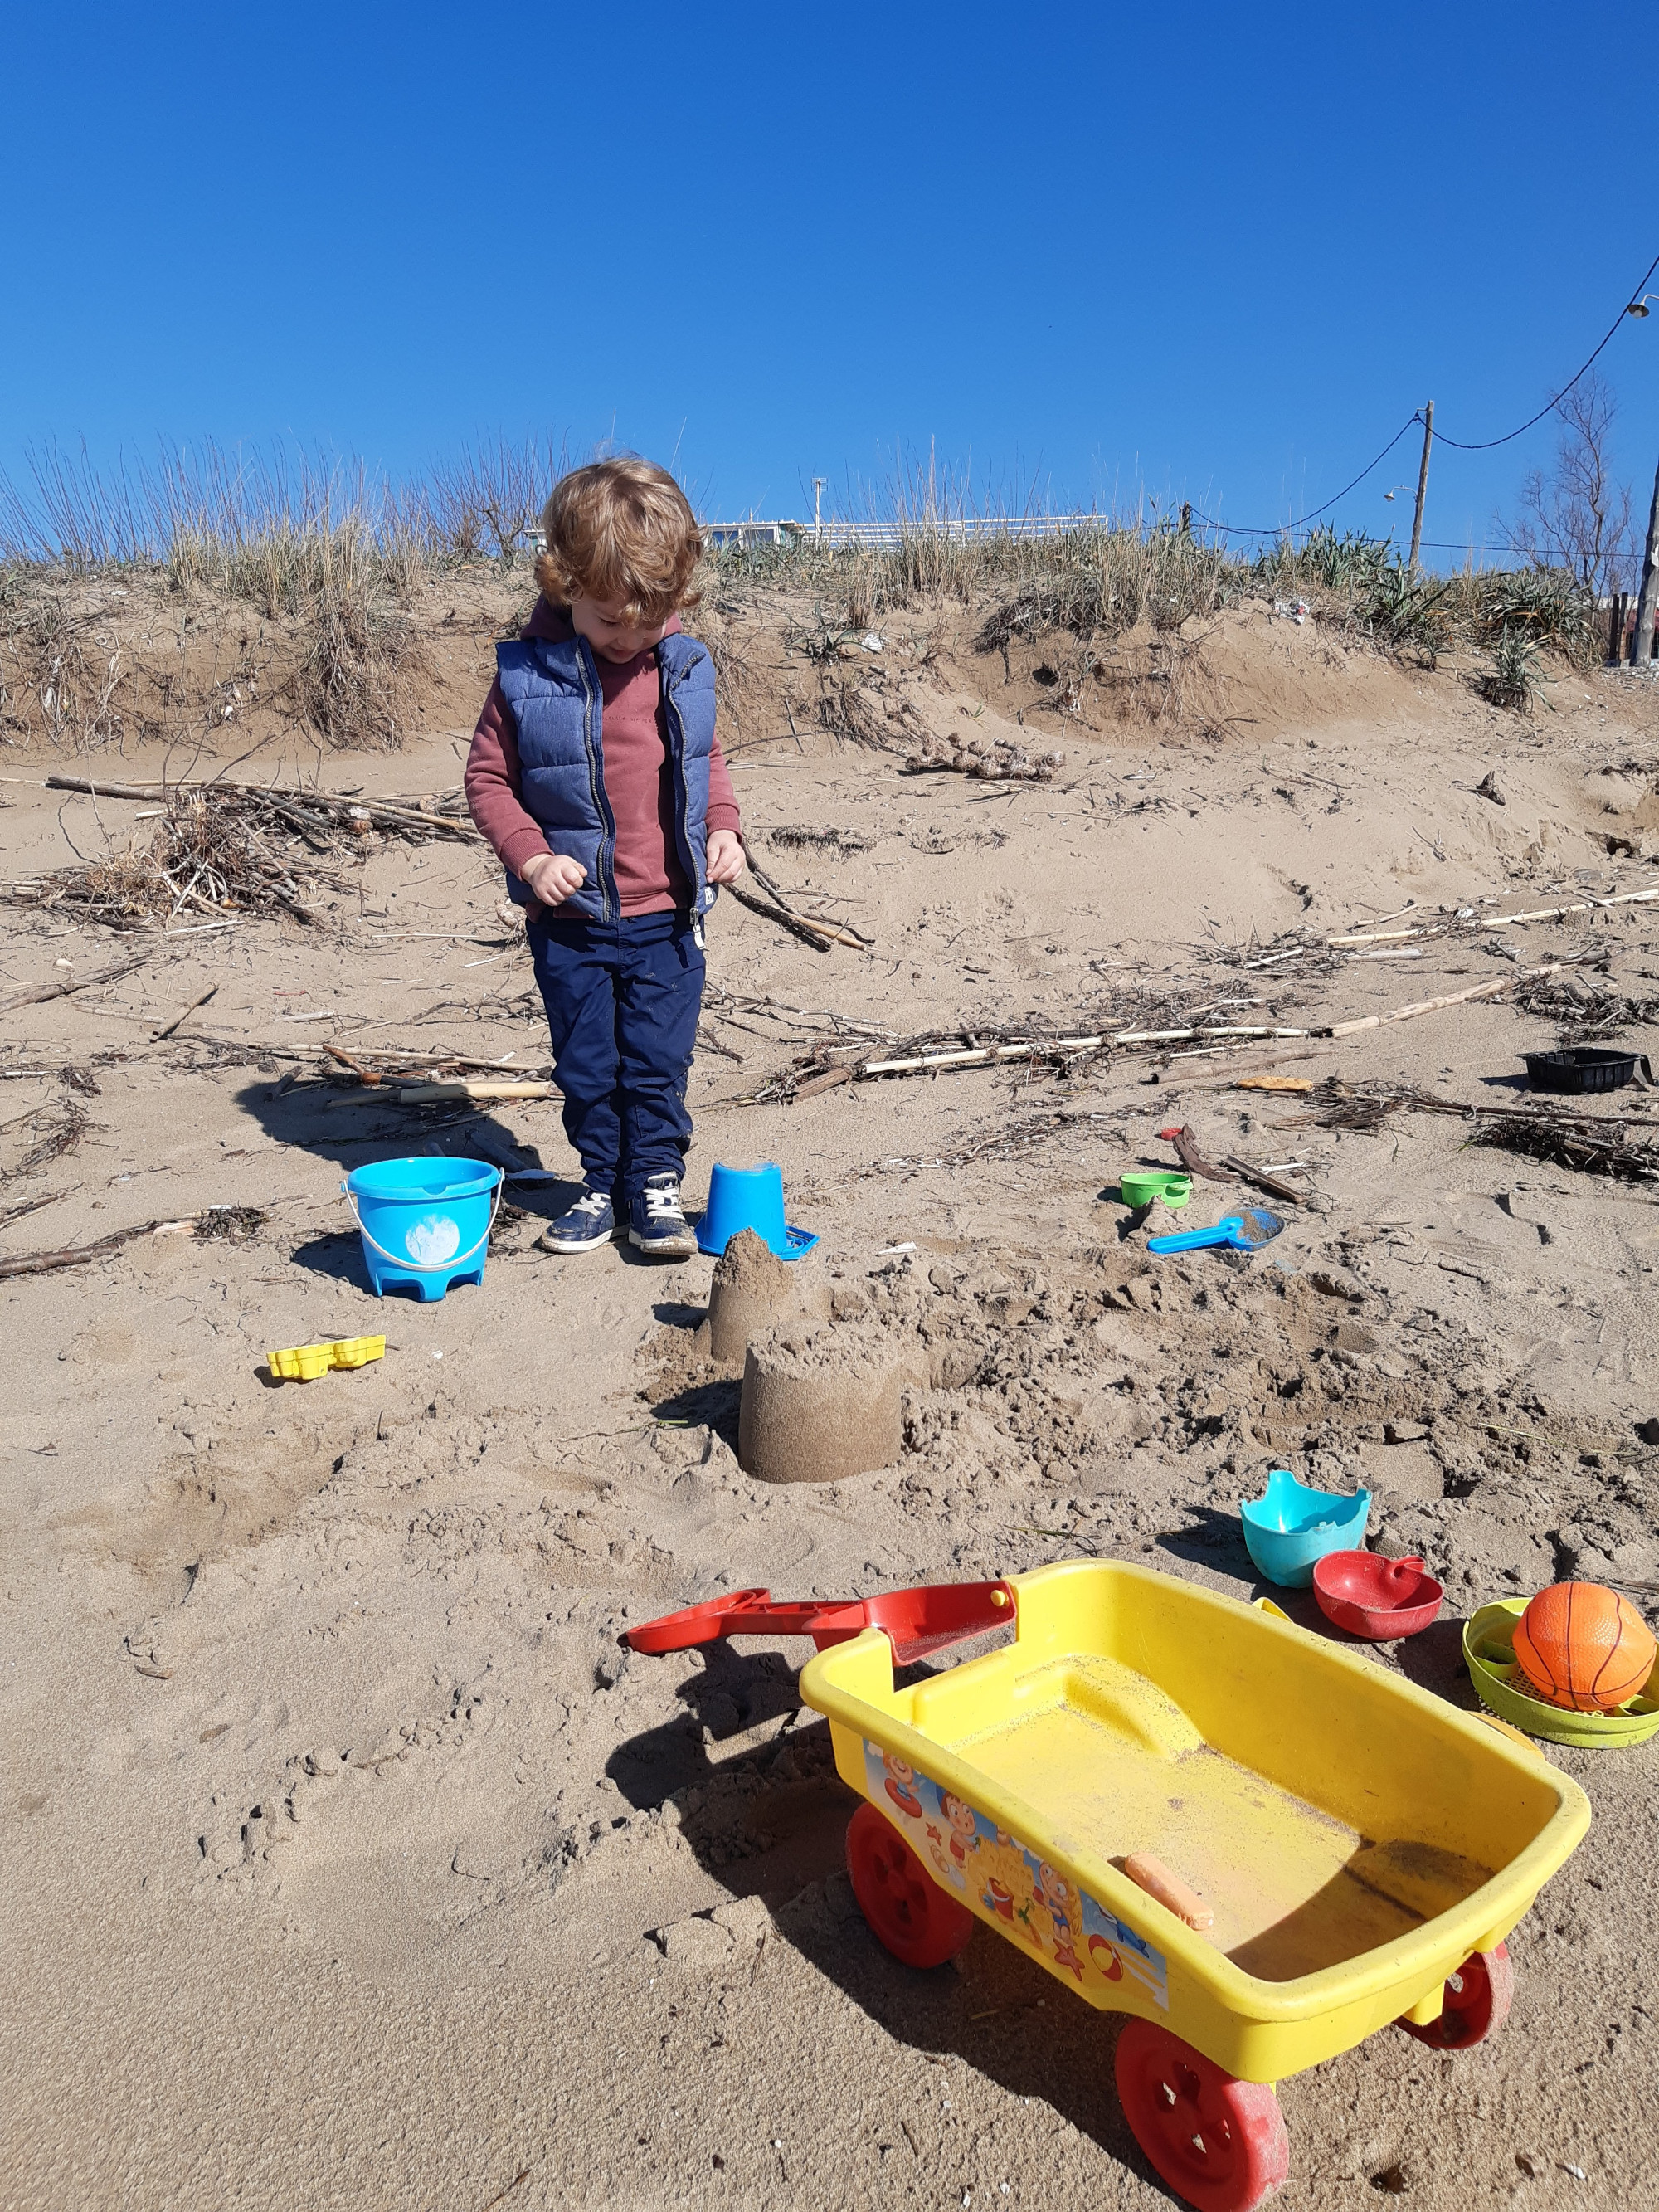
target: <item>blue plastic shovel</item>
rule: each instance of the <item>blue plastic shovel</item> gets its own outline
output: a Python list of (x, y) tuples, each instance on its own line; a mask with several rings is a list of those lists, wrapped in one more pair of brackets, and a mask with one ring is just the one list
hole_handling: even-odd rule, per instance
[(1223, 1247), (1248, 1251), (1256, 1249), (1277, 1236), (1285, 1225), (1281, 1218), (1267, 1209), (1246, 1209), (1243, 1215), (1225, 1217), (1208, 1228), (1149, 1238), (1146, 1248), (1149, 1252), (1162, 1255)]

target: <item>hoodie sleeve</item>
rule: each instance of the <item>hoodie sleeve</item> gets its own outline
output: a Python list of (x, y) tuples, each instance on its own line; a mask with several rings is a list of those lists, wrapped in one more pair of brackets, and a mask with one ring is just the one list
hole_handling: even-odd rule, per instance
[(530, 859), (550, 850), (544, 834), (522, 803), (520, 764), (514, 719), (497, 682), (493, 683), (473, 734), (463, 781), (465, 796), (473, 820), (507, 870), (517, 876)]

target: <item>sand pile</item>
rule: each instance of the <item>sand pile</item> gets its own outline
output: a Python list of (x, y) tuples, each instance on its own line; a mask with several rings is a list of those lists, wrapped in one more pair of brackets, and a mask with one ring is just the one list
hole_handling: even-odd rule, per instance
[(714, 1267), (708, 1310), (710, 1356), (718, 1365), (741, 1370), (749, 1343), (781, 1323), (796, 1304), (796, 1285), (788, 1265), (776, 1257), (754, 1230), (744, 1230), (731, 1240)]
[(902, 1376), (901, 1359), (891, 1333), (866, 1322), (787, 1329), (749, 1346), (744, 1368), (739, 1421), (738, 1459), (746, 1473), (771, 1482), (830, 1482), (887, 1467), (900, 1455)]

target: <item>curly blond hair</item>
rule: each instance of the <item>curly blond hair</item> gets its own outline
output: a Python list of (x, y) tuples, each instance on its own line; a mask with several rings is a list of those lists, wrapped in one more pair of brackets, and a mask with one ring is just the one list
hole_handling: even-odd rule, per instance
[(698, 602), (690, 583), (703, 547), (701, 534), (684, 492), (668, 471), (636, 456), (625, 454), (580, 467), (561, 478), (542, 513), (542, 531), (546, 544), (535, 563), (536, 581), (550, 601), (566, 605), (579, 596), (616, 606), (623, 621), (650, 625)]

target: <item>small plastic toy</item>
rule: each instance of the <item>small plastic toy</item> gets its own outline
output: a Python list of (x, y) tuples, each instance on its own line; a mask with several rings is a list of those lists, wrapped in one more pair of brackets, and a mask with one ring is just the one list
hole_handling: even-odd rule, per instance
[(1463, 1655), (1475, 1692), (1491, 1712), (1533, 1737), (1589, 1748), (1630, 1747), (1659, 1733), (1659, 1667), (1656, 1668), (1641, 1692), (1616, 1712), (1583, 1712), (1553, 1705), (1535, 1696), (1514, 1660), (1513, 1633), (1529, 1601), (1519, 1597), (1500, 1600), (1479, 1608), (1463, 1629)]
[(1260, 1499), (1239, 1501), (1244, 1541), (1252, 1561), (1267, 1580), (1285, 1588), (1308, 1588), (1312, 1582), (1315, 1562), (1328, 1553), (1361, 1547), (1368, 1523), (1370, 1493), (1364, 1488), (1349, 1497), (1326, 1492), (1302, 1485), (1285, 1469), (1270, 1472), (1265, 1493)]
[(356, 1369), (383, 1358), (386, 1347), (384, 1334), (267, 1352), (269, 1373), (276, 1379), (310, 1381), (330, 1370)]
[(1146, 1249), (1151, 1253), (1164, 1255), (1221, 1247), (1253, 1252), (1278, 1236), (1285, 1226), (1281, 1217), (1266, 1208), (1248, 1208), (1240, 1215), (1224, 1217), (1211, 1227), (1148, 1238)]
[(1388, 1559), (1364, 1550), (1339, 1550), (1326, 1553), (1313, 1563), (1312, 1583), (1320, 1611), (1336, 1626), (1355, 1636), (1370, 1641), (1394, 1641), (1427, 1628), (1437, 1615), (1443, 1598), (1443, 1586), (1425, 1573), (1419, 1558)]
[(1127, 1171), (1121, 1176), (1119, 1187), (1123, 1204), (1138, 1208), (1160, 1200), (1173, 1210), (1182, 1209), (1190, 1201), (1193, 1178), (1184, 1170), (1158, 1170)]
[(1467, 2047), (1502, 2026), (1513, 1981), (1504, 1940), (1587, 1831), (1590, 1807), (1577, 1784), (1509, 1738), (1359, 1655), (1217, 1593), (1124, 1562), (1075, 1559), (979, 1587), (952, 1632), (960, 1638), (1012, 1616), (1012, 1642), (900, 1686), (893, 1637), (876, 1621), (814, 1656), (800, 1677), (804, 1702), (828, 1717), (837, 1771), (859, 1798), (846, 1844), (854, 1893), (878, 1940), (908, 1966), (939, 1966), (960, 1950), (981, 1920), (1092, 2007), (1131, 2014), (1116, 2043), (1115, 2081), (1127, 2122), (1170, 2190), (1200, 2212), (1253, 2212), (1288, 2176), (1291, 2148), (1273, 2082), (1346, 2051), (1394, 2021), (1444, 2052)]
[(781, 1170), (775, 1163), (764, 1162), (748, 1169), (717, 1163), (711, 1168), (708, 1201), (697, 1227), (697, 1246), (704, 1253), (718, 1258), (732, 1238), (746, 1228), (754, 1231), (778, 1258), (791, 1262), (813, 1249), (819, 1240), (817, 1235), (786, 1224)]
[(1570, 1580), (1550, 1587), (1531, 1598), (1513, 1633), (1514, 1656), (1531, 1693), (1552, 1705), (1583, 1711), (1614, 1711), (1639, 1692), (1652, 1673), (1659, 1650), (1654, 1634), (1630, 1600), (1598, 1583)]

